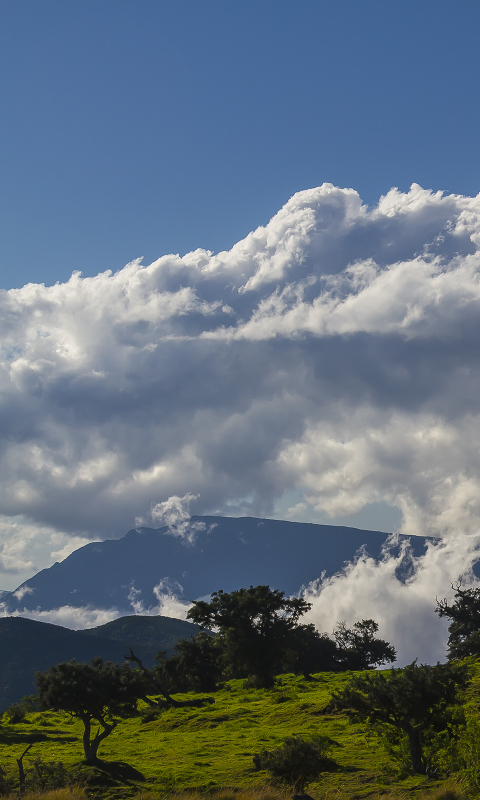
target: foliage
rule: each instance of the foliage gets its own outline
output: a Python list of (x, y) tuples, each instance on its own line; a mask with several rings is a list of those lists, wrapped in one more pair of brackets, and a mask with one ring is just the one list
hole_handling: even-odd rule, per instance
[(167, 688), (169, 692), (193, 691), (206, 693), (215, 691), (217, 683), (222, 677), (220, 659), (222, 651), (220, 643), (216, 637), (206, 632), (201, 632), (196, 636), (178, 641), (175, 646), (173, 655), (167, 658), (165, 653), (160, 653), (157, 657), (158, 664), (155, 669), (155, 673), (158, 678)]
[(462, 589), (460, 584), (455, 585), (454, 601), (450, 606), (446, 599), (437, 600), (436, 612), (441, 618), (445, 617), (451, 620), (449, 627), (448, 652), (448, 660), (456, 660), (471, 656), (480, 656), (480, 588), (474, 588)]
[(4, 716), (10, 724), (17, 724), (21, 723), (25, 721), (27, 712), (24, 706), (20, 703), (14, 703), (8, 707), (4, 713)]
[(448, 709), (456, 700), (458, 686), (465, 684), (467, 677), (467, 667), (456, 664), (418, 665), (415, 661), (402, 669), (393, 669), (388, 672), (377, 672), (359, 676), (354, 676), (343, 690), (332, 695), (332, 703), (335, 708), (346, 710), (348, 714), (362, 721), (375, 724), (380, 723), (393, 726), (407, 735), (409, 742), (410, 755), (412, 767), (415, 772), (425, 774), (427, 769), (423, 749), (426, 732), (430, 730), (438, 732), (449, 730), (453, 719)]
[(225, 671), (227, 676), (253, 676), (257, 686), (267, 687), (273, 685), (274, 675), (280, 671), (283, 656), (291, 644), (291, 637), (300, 617), (310, 608), (310, 604), (300, 598), (286, 598), (284, 592), (272, 589), (267, 585), (254, 586), (227, 593), (221, 590), (212, 594), (211, 602), (196, 601), (190, 609), (187, 615), (192, 621), (206, 628), (218, 628)]
[[(43, 706), (55, 710), (62, 710), (81, 720), (84, 726), (83, 742), (85, 759), (90, 763), (96, 762), (99, 744), (117, 727), (118, 719), (132, 714), (136, 711), (137, 699), (145, 693), (144, 681), (139, 671), (130, 669), (126, 664), (121, 666), (96, 658), (89, 664), (79, 664), (73, 661), (60, 663), (44, 672), (35, 674), (39, 698)], [(92, 739), (91, 732), (91, 724), (93, 720), (97, 721), (102, 729)]]
[(334, 764), (328, 757), (332, 749), (332, 741), (326, 737), (318, 736), (309, 740), (295, 736), (287, 738), (282, 746), (272, 751), (263, 750), (253, 759), (257, 769), (264, 769), (270, 772), (274, 780), (291, 786), (296, 793), (303, 794), (306, 786), (314, 780), (319, 777), (320, 773)]
[(25, 722), (27, 713), (37, 711), (39, 710), (39, 703), (38, 698), (34, 695), (30, 695), (22, 698), (21, 701), (12, 704), (5, 710), (4, 715), (10, 724), (16, 724)]
[(63, 763), (59, 761), (45, 762), (38, 756), (26, 771), (26, 781), (27, 787), (31, 790), (44, 792), (48, 789), (53, 789), (62, 788), (68, 786), (71, 781), (69, 774)]
[(396, 659), (396, 651), (394, 647), (384, 640), (375, 638), (379, 625), (372, 619), (357, 621), (351, 629), (347, 628), (345, 622), (338, 623), (334, 630), (334, 636), (337, 647), (337, 658), (341, 669), (350, 670), (364, 670), (389, 663), (393, 663)]
[(291, 649), (286, 655), (284, 665), (286, 669), (290, 668), (297, 674), (303, 674), (305, 678), (309, 678), (315, 672), (332, 671), (339, 668), (337, 643), (326, 634), (318, 632), (313, 624), (304, 625), (298, 625), (292, 632), (291, 643)]

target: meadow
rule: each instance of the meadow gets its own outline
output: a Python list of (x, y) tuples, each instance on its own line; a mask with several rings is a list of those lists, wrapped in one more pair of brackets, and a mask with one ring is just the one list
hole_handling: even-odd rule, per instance
[[(439, 781), (409, 774), (401, 758), (393, 758), (380, 736), (363, 724), (350, 722), (344, 714), (326, 710), (332, 692), (341, 688), (349, 678), (349, 673), (320, 673), (310, 680), (294, 675), (281, 676), (273, 690), (245, 688), (243, 680), (231, 680), (215, 693), (215, 703), (201, 708), (165, 709), (156, 720), (139, 716), (121, 721), (112, 735), (103, 742), (99, 753), (108, 774), (99, 775), (84, 786), (83, 796), (162, 798), (179, 796), (192, 798), (207, 794), (223, 800), (236, 796), (238, 800), (265, 800), (291, 796), (292, 792), (272, 785), (267, 772), (255, 768), (253, 757), (263, 749), (270, 750), (281, 745), (286, 737), (323, 735), (332, 739), (332, 765), (317, 782), (309, 785), (306, 791), (315, 798), (350, 799), (376, 796), (417, 797), (425, 791), (433, 791), (432, 796), (460, 797), (462, 789), (453, 790), (445, 772)], [(25, 722), (12, 725), (4, 717), (0, 732), (0, 763), (8, 778), (19, 775), (16, 762), (29, 742), (34, 744), (25, 758), (26, 770), (37, 757), (49, 762), (60, 761), (81, 781), (85, 781), (86, 769), (78, 767), (83, 757), (81, 741), (83, 725), (63, 712), (29, 712)], [(471, 708), (476, 708), (478, 678), (474, 679), (468, 699)], [(68, 790), (61, 790), (59, 795), (70, 797)]]

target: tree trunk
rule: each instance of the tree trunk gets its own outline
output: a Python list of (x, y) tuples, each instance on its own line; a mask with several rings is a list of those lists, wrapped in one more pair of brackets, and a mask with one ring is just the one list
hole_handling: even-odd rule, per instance
[(95, 765), (98, 761), (97, 753), (100, 744), (105, 738), (111, 734), (116, 726), (116, 723), (110, 725), (103, 720), (100, 721), (103, 730), (98, 729), (97, 733), (93, 739), (91, 739), (91, 717), (81, 717), (84, 724), (83, 745), (85, 760), (89, 765)]
[(413, 728), (407, 731), (409, 740), (411, 761), (414, 772), (425, 775), (426, 771), (423, 759), (422, 748), (420, 740), (420, 731)]
[(82, 716), (82, 721), (84, 725), (84, 731), (82, 739), (85, 759), (90, 764), (90, 743), (91, 725), (91, 721), (90, 717), (86, 716)]
[(23, 759), (27, 753), (33, 745), (29, 744), (22, 754), (19, 759), (16, 760), (19, 772), (19, 794), (24, 794), (25, 790), (25, 774), (23, 764)]

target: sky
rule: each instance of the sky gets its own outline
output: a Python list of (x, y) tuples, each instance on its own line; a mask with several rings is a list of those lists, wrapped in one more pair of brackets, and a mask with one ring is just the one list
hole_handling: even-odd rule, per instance
[(445, 537), (477, 535), (480, 503), (478, 318), (480, 309), (480, 162), (478, 158), (480, 75), (477, 38), (480, 8), (474, 0), (418, 2), (238, 0), (112, 1), (4, 0), (0, 4), (1, 113), (0, 310), (0, 587), (8, 590), (89, 540), (121, 536), (139, 521), (156, 523), (155, 509), (172, 497), (184, 498), (191, 513), (247, 514)]

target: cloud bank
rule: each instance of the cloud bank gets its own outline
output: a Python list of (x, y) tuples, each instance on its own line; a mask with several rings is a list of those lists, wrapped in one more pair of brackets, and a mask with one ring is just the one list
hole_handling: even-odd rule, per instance
[(114, 274), (108, 271), (88, 279), (75, 272), (68, 282), (49, 287), (33, 284), (0, 293), (0, 513), (4, 524), (3, 571), (33, 571), (37, 564), (23, 544), (27, 538), (50, 552), (62, 552), (69, 540), (123, 535), (136, 519), (156, 508), (162, 514), (167, 497), (193, 495), (192, 512), (270, 515), (279, 497), (295, 491), (316, 510), (334, 518), (357, 512), (370, 502), (383, 501), (402, 509), (402, 533), (446, 535), (459, 528), (471, 534), (480, 528), (480, 347), (480, 199), (434, 193), (413, 185), (407, 194), (393, 189), (373, 208), (366, 208), (355, 191), (326, 185), (294, 195), (272, 220), (224, 253), (197, 250), (184, 256), (168, 255), (145, 267), (137, 260)]

